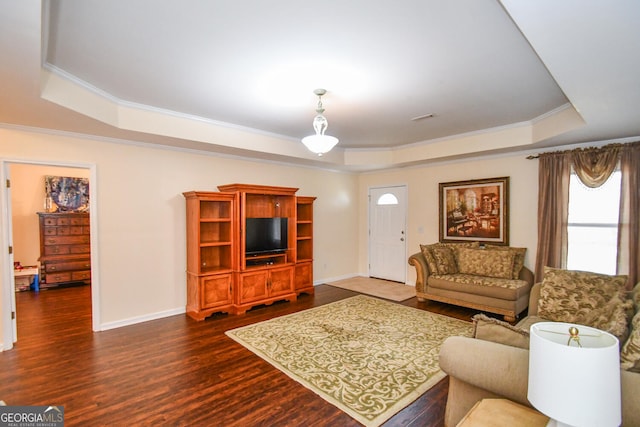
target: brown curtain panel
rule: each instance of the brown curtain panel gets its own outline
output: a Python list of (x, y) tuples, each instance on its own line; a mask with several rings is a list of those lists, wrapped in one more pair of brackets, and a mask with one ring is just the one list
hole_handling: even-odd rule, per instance
[(617, 268), (618, 274), (628, 274), (629, 278), (627, 285), (630, 290), (640, 279), (640, 253), (639, 249), (640, 233), (639, 227), (640, 205), (640, 141), (621, 147), (620, 152), (620, 165), (622, 178), (621, 185), (620, 212), (619, 216), (618, 241)]
[(536, 281), (542, 281), (544, 272), (544, 267), (565, 268), (568, 238), (567, 225), (568, 219), (569, 185), (571, 166), (571, 154), (566, 152), (558, 153), (544, 153), (539, 156), (539, 180), (538, 223), (538, 242), (536, 256), (535, 277)]

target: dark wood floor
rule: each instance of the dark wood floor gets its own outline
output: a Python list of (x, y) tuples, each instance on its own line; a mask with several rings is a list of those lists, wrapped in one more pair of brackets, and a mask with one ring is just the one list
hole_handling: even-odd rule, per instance
[[(277, 303), (267, 307), (258, 307), (241, 316), (216, 315), (202, 322), (196, 322), (184, 315), (180, 315), (97, 333), (91, 332), (90, 286), (17, 293), (18, 341), (13, 349), (0, 353), (0, 399), (11, 405), (64, 405), (66, 426), (134, 426), (144, 425), (167, 426), (354, 426), (361, 425), (339, 410), (224, 335), (226, 330), (350, 297), (357, 293), (327, 285), (316, 286), (315, 296), (301, 295), (296, 303)], [(446, 378), (390, 420), (384, 426), (442, 426), (448, 382)], [(401, 304), (469, 320), (474, 311), (436, 303), (421, 303), (413, 298)]]

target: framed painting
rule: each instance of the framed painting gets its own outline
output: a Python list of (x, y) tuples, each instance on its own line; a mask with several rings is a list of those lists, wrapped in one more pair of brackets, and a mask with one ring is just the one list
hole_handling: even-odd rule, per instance
[(491, 178), (443, 183), (439, 183), (439, 237), (441, 242), (477, 241), (501, 245), (509, 245), (509, 206), (508, 202), (509, 186), (509, 177)]
[(45, 202), (48, 206), (44, 208), (49, 212), (89, 212), (89, 182), (88, 178), (65, 177), (59, 176), (45, 176), (45, 192), (46, 198)]

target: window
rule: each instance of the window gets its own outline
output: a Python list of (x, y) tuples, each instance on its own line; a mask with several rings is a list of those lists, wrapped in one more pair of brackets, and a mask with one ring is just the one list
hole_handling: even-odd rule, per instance
[(568, 228), (568, 241), (567, 268), (573, 270), (582, 270), (611, 275), (616, 274), (617, 239), (621, 176), (620, 171), (614, 171), (607, 181), (601, 186), (593, 189), (586, 187), (573, 172), (570, 178)]
[(379, 197), (377, 201), (377, 205), (396, 205), (398, 204), (398, 200), (396, 196), (390, 193), (385, 193)]

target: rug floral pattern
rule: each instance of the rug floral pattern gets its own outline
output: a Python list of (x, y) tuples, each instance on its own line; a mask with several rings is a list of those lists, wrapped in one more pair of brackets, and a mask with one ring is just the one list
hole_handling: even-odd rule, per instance
[(446, 375), (439, 369), (438, 356), (441, 344), (447, 337), (455, 335), (471, 336), (473, 324), (367, 296), (361, 295), (322, 306), (229, 331), (226, 334), (323, 398), (368, 427), (378, 426), (412, 402)]

